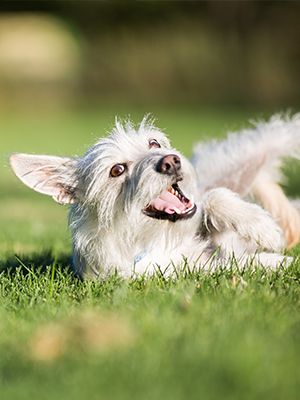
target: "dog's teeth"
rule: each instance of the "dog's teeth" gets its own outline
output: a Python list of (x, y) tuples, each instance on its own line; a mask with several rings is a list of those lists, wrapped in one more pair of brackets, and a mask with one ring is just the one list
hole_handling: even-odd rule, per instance
[(181, 210), (177, 209), (179, 208), (174, 207), (174, 211), (178, 214), (181, 214), (182, 213)]
[(189, 210), (193, 209), (194, 205), (193, 201), (191, 205), (186, 211), (191, 211)]

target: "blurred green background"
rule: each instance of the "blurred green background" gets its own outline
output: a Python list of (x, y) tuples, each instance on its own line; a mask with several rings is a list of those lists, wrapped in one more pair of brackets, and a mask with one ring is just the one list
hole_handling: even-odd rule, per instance
[(14, 101), (23, 101), (29, 107), (44, 106), (52, 101), (62, 103), (77, 104), (88, 103), (92, 100), (103, 103), (161, 104), (202, 105), (222, 106), (227, 105), (284, 108), (299, 103), (300, 65), (299, 32), (299, 1), (202, 1), (198, 2), (180, 1), (125, 1), (121, 2), (45, 0), (41, 1), (9, 1), (1, 0), (0, 37), (1, 60), (0, 65), (1, 95), (3, 107)]
[[(299, 111), (300, 67), (300, 2), (294, 1), (122, 1), (14, 1), (0, 0), (0, 272), (0, 340), (0, 399), (6, 399), (156, 399), (295, 399), (299, 398), (299, 326), (300, 285), (299, 262), (287, 270), (269, 274), (264, 271), (220, 271), (213, 275), (200, 274), (182, 277), (174, 282), (162, 279), (122, 281), (114, 276), (102, 282), (79, 282), (64, 268), (70, 264), (71, 245), (67, 227), (67, 209), (25, 187), (10, 171), (7, 159), (13, 151), (65, 155), (80, 155), (99, 137), (107, 134), (113, 125), (115, 116), (130, 117), (137, 123), (146, 113), (152, 113), (160, 127), (168, 134), (175, 146), (189, 156), (195, 141), (224, 135), (247, 125), (249, 119), (265, 118), (278, 111)], [(133, 326), (133, 343), (120, 349), (114, 347), (114, 334), (122, 330), (122, 320)], [(294, 195), (300, 194), (299, 164), (288, 167), (287, 192)], [(105, 341), (105, 353), (89, 346), (92, 337), (103, 332)], [(34, 351), (38, 347), (54, 360), (34, 361)], [(70, 332), (70, 349), (58, 347), (66, 332)], [(22, 265), (23, 269), (7, 270)]]

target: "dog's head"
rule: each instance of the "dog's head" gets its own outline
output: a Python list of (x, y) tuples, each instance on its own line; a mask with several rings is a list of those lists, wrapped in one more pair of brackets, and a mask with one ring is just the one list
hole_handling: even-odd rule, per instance
[(193, 168), (187, 160), (171, 146), (165, 135), (144, 118), (137, 129), (129, 122), (123, 125), (118, 121), (109, 137), (102, 139), (88, 150), (82, 158), (66, 158), (50, 156), (19, 154), (12, 155), (10, 160), (12, 168), (17, 176), (28, 186), (37, 191), (51, 196), (58, 202), (62, 204), (76, 204), (82, 208), (96, 208), (100, 224), (107, 227), (116, 218), (121, 215), (142, 220), (157, 220), (176, 221), (192, 217), (196, 211), (196, 206), (193, 200), (196, 181)]

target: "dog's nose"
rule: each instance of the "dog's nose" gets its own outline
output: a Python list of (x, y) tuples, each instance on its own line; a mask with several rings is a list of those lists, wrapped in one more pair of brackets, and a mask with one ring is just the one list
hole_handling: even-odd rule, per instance
[(160, 159), (156, 167), (157, 172), (164, 174), (171, 175), (177, 174), (180, 171), (181, 167), (181, 163), (180, 159), (177, 155), (173, 154), (169, 154)]

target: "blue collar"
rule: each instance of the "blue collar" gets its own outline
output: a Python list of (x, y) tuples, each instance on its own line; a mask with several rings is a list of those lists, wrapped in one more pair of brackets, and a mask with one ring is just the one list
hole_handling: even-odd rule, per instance
[(144, 249), (144, 251), (138, 254), (134, 257), (134, 264), (136, 264), (142, 260), (147, 254), (147, 253)]

